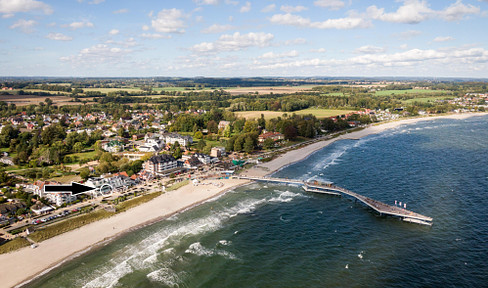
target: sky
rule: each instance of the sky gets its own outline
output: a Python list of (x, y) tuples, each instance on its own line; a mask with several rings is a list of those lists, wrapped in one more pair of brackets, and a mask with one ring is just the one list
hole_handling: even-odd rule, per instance
[(0, 0), (0, 76), (137, 77), (169, 76), (174, 77), (329, 76), (346, 76), (465, 77), (488, 78), (488, 0), (402, 0), (392, 1), (346, 0), (306, 0), (298, 1), (276, 0), (181, 0), (175, 1), (159, 0)]

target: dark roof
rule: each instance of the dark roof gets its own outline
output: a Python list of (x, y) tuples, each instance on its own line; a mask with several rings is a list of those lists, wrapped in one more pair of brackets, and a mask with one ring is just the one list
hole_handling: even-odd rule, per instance
[(163, 154), (161, 155), (153, 156), (148, 160), (155, 164), (159, 163), (163, 163), (175, 161), (175, 158), (171, 155)]
[(190, 158), (185, 161), (186, 162), (191, 166), (194, 167), (194, 166), (198, 166), (202, 164), (197, 158), (193, 156), (193, 157)]

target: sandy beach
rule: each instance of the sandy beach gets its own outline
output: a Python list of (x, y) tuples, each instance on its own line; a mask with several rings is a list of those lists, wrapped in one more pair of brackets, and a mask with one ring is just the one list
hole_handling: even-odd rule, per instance
[[(205, 181), (216, 183), (222, 182), (224, 185), (220, 187), (213, 185), (201, 185), (197, 186), (187, 185), (175, 191), (168, 192), (149, 202), (109, 218), (85, 226), (39, 243), (39, 247), (35, 249), (27, 247), (11, 253), (0, 255), (0, 263), (4, 264), (0, 272), (0, 287), (9, 287), (18, 286), (32, 278), (60, 265), (76, 256), (86, 252), (97, 245), (102, 245), (114, 238), (143, 226), (153, 223), (174, 214), (202, 203), (238, 186), (249, 183), (245, 180), (225, 179), (219, 180)], [(288, 165), (304, 159), (314, 152), (321, 149), (338, 140), (345, 139), (357, 139), (405, 124), (411, 124), (421, 121), (426, 121), (443, 118), (460, 119), (481, 115), (487, 115), (488, 113), (479, 113), (475, 114), (455, 114), (443, 116), (415, 118), (389, 122), (378, 125), (374, 125), (360, 131), (349, 133), (333, 139), (315, 143), (299, 149), (288, 152), (269, 162), (261, 164), (244, 172), (243, 174), (255, 176), (263, 176), (274, 172)]]

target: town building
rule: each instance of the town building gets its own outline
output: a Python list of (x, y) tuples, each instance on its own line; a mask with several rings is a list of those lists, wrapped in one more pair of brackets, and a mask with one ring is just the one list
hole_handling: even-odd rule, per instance
[(143, 164), (144, 170), (155, 175), (163, 175), (170, 170), (173, 169), (177, 168), (177, 162), (175, 158), (173, 156), (164, 154), (163, 155), (159, 155), (153, 156)]
[(266, 139), (271, 139), (276, 142), (284, 139), (284, 135), (280, 133), (276, 132), (268, 132), (263, 134), (262, 134), (258, 136), (258, 141), (259, 143), (263, 143)]
[(103, 150), (108, 152), (115, 153), (120, 152), (124, 150), (124, 144), (120, 141), (116, 140), (112, 140), (112, 141), (102, 144), (102, 148)]
[(212, 148), (211, 149), (210, 156), (219, 158), (225, 156), (226, 152), (225, 147), (214, 147)]

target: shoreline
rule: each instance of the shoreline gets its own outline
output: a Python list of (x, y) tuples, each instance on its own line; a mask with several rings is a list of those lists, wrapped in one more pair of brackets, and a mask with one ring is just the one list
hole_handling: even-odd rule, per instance
[[(227, 179), (205, 181), (206, 182), (224, 182), (224, 187), (217, 187), (213, 185), (195, 186), (189, 184), (177, 190), (165, 193), (148, 202), (112, 217), (95, 222), (44, 241), (39, 243), (39, 247), (35, 249), (25, 247), (13, 252), (0, 255), (0, 263), (9, 263), (8, 267), (0, 270), (1, 287), (19, 287), (28, 283), (69, 261), (101, 247), (129, 233), (165, 219), (217, 198), (229, 191), (252, 182), (247, 180)], [(260, 164), (251, 168), (244, 172), (247, 176), (265, 176), (308, 158), (314, 153), (339, 140), (350, 139), (358, 139), (404, 125), (412, 124), (422, 121), (441, 119), (453, 119), (460, 120), (476, 116), (484, 116), (488, 113), (467, 113), (465, 114), (451, 114), (447, 115), (402, 119), (370, 126), (362, 130), (348, 133), (335, 138), (314, 143), (304, 147), (284, 153), (269, 162)]]

